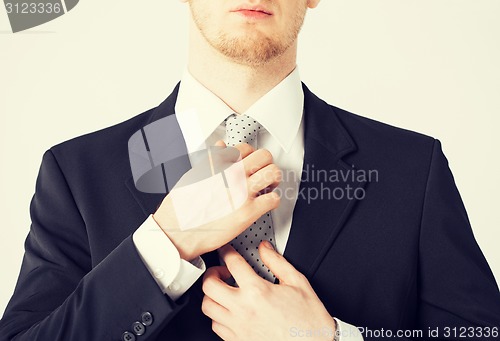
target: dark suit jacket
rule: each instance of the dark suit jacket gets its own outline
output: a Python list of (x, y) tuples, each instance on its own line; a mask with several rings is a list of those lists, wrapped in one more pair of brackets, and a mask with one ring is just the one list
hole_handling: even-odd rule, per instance
[[(305, 167), (328, 171), (332, 174), (348, 174), (348, 170), (377, 170), (379, 179), (349, 178), (346, 182), (303, 180), (293, 216), (293, 224), (284, 255), (299, 271), (305, 274), (330, 314), (359, 327), (390, 330), (422, 329), (425, 337), (428, 328), (483, 326), (500, 326), (500, 294), (492, 273), (475, 240), (463, 205), (439, 142), (432, 138), (367, 119), (328, 105), (313, 94), (305, 87)], [(32, 226), (25, 245), (25, 254), (17, 286), (0, 324), (0, 340), (34, 341), (119, 340), (144, 311), (152, 314), (153, 322), (137, 340), (213, 340), (218, 338), (211, 330), (211, 322), (200, 310), (202, 295), (200, 280), (176, 303), (163, 294), (140, 259), (130, 236), (158, 206), (164, 195), (140, 193), (133, 185), (126, 142), (137, 130), (154, 121), (173, 114), (178, 87), (161, 105), (118, 125), (65, 142), (50, 149), (44, 155), (31, 208)], [(335, 199), (312, 200), (309, 196), (325, 188), (364, 188), (365, 198), (351, 201), (347, 196)], [(217, 264), (217, 258), (213, 252), (203, 256), (208, 266)]]

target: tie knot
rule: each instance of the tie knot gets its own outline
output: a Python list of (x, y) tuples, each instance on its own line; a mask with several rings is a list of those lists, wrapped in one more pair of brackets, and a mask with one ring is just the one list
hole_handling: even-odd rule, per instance
[(251, 117), (243, 114), (242, 115), (232, 114), (225, 120), (226, 126), (227, 145), (232, 146), (236, 145), (240, 143), (247, 143), (255, 147), (255, 143), (256, 137), (258, 132), (262, 127), (258, 122)]

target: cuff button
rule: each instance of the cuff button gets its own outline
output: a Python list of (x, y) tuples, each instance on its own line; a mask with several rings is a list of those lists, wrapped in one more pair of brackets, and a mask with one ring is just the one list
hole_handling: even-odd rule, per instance
[(123, 341), (136, 341), (136, 336), (132, 333), (128, 331), (127, 331), (123, 333), (122, 338)]
[(162, 268), (158, 268), (153, 271), (153, 273), (154, 277), (158, 279), (162, 279), (165, 275), (165, 273)]
[(180, 290), (181, 288), (180, 284), (177, 282), (175, 281), (169, 286), (170, 290), (171, 290), (175, 292)]
[(141, 316), (141, 321), (144, 326), (149, 326), (153, 324), (153, 315), (149, 312), (143, 312)]
[(140, 322), (134, 322), (132, 325), (132, 329), (135, 334), (135, 335), (140, 336), (144, 334), (146, 330), (146, 327)]

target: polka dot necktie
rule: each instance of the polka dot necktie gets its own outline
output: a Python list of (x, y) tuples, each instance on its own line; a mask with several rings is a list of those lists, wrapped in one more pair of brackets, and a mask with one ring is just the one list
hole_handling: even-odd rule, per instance
[[(259, 218), (242, 233), (234, 239), (230, 243), (246, 260), (252, 267), (258, 275), (271, 282), (275, 282), (275, 275), (265, 266), (260, 258), (258, 247), (261, 241), (267, 240), (275, 247), (275, 241), (273, 225), (270, 213), (270, 211)], [(234, 146), (241, 143), (247, 143), (256, 148), (257, 144), (257, 135), (262, 126), (254, 119), (246, 115), (242, 115), (232, 114), (226, 120), (226, 144), (229, 146)]]

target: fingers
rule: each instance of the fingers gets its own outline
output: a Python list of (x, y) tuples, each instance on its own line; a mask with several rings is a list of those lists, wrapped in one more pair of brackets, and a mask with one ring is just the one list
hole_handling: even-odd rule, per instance
[(263, 262), (280, 281), (279, 283), (294, 286), (300, 286), (309, 285), (308, 281), (303, 274), (296, 270), (283, 256), (276, 252), (270, 243), (266, 241), (262, 241), (259, 246), (259, 254)]
[(235, 234), (230, 236), (230, 239), (225, 242), (228, 243), (235, 237), (240, 234), (248, 227), (260, 217), (266, 213), (278, 207), (280, 203), (280, 196), (275, 192), (269, 192), (271, 193), (262, 194), (257, 197), (250, 200), (233, 214), (225, 217), (222, 219), (228, 219), (227, 222), (223, 220), (223, 224), (230, 226), (238, 226), (239, 228), (234, 230)]
[(271, 153), (265, 149), (258, 149), (246, 157), (243, 161), (245, 169), (247, 176), (249, 176), (253, 174), (259, 170), (265, 167), (273, 162), (273, 158)]
[(215, 321), (212, 321), (212, 328), (213, 332), (217, 334), (222, 340), (236, 340), (236, 336), (234, 332), (229, 328), (222, 324)]
[(230, 311), (213, 300), (209, 296), (205, 295), (203, 299), (201, 309), (204, 314), (212, 320), (212, 330), (220, 337), (224, 340), (234, 339), (234, 332), (230, 329), (224, 325), (230, 317)]
[[(256, 150), (250, 145), (246, 143), (233, 146), (240, 152), (241, 158), (243, 162), (247, 176), (251, 175), (259, 170), (272, 163), (273, 159), (272, 154), (268, 150), (264, 149), (260, 149)], [(220, 140), (216, 142), (216, 146), (225, 146), (224, 141)]]
[(251, 196), (255, 196), (268, 187), (271, 190), (277, 187), (281, 181), (282, 177), (282, 174), (279, 168), (274, 164), (270, 164), (265, 167), (259, 170), (248, 178), (248, 188)]
[(226, 265), (228, 270), (234, 278), (237, 283), (239, 287), (243, 287), (248, 284), (254, 283), (257, 281), (262, 280), (255, 272), (242, 256), (230, 245), (227, 244), (220, 248), (219, 249), (219, 254)]
[(204, 314), (211, 319), (220, 323), (221, 322), (225, 320), (230, 312), (228, 312), (230, 311), (212, 299), (207, 295), (205, 295), (202, 302), (201, 309)]
[(204, 275), (204, 281), (208, 279), (208, 278), (223, 282), (230, 278), (231, 277), (231, 273), (229, 271), (227, 267), (222, 265), (223, 266), (218, 266), (210, 267), (206, 272)]
[(255, 149), (250, 145), (246, 143), (242, 143), (242, 144), (235, 145), (234, 148), (238, 149), (238, 150), (240, 153), (242, 159), (244, 159), (255, 151)]
[[(250, 145), (246, 143), (242, 143), (234, 146), (240, 153), (241, 159), (244, 159), (244, 165), (247, 176), (249, 176), (255, 173), (268, 165), (272, 164), (273, 160), (272, 154), (266, 149), (260, 149), (256, 150)], [(226, 143), (222, 140), (217, 140), (214, 146), (221, 147), (226, 147)]]
[(271, 193), (262, 194), (257, 197), (253, 200), (253, 206), (252, 210), (256, 213), (252, 215), (253, 221), (254, 221), (265, 213), (278, 207), (280, 203), (280, 199), (279, 195), (275, 192), (269, 192)]
[(226, 266), (217, 266), (215, 267), (210, 267), (206, 272), (203, 278), (203, 282), (202, 287), (203, 292), (213, 300), (222, 306), (227, 307), (230, 303), (236, 289), (225, 283), (225, 281), (231, 277), (231, 274)]
[(224, 147), (225, 149), (226, 145), (225, 142), (222, 140), (218, 140), (214, 145), (218, 147)]

